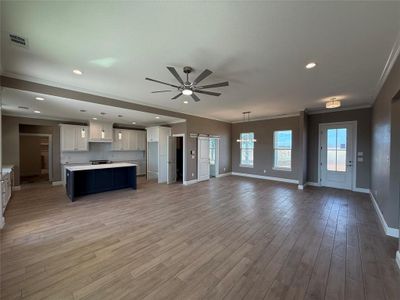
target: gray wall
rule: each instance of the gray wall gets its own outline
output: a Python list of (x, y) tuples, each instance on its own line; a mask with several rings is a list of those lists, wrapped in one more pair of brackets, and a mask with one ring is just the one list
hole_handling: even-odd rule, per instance
[(305, 111), (301, 111), (303, 112), (300, 112), (299, 121), (299, 170), (298, 174), (299, 180), (299, 185), (304, 185), (307, 181), (307, 173), (308, 175), (307, 164), (308, 159), (307, 155), (308, 135), (308, 115)]
[(400, 152), (398, 131), (400, 119), (399, 102), (392, 102), (393, 97), (400, 91), (400, 58), (398, 58), (381, 90), (378, 95), (373, 107), (372, 120), (372, 161), (371, 184), (371, 190), (386, 221), (389, 227), (399, 228), (399, 187), (400, 179), (399, 168), (399, 160)]
[(370, 188), (371, 154), (371, 108), (366, 108), (364, 109), (359, 109), (334, 112), (330, 113), (312, 114), (308, 115), (308, 163), (308, 177), (308, 182), (318, 182), (318, 166), (319, 124), (326, 123), (353, 121), (357, 121), (357, 151), (364, 153), (364, 162), (357, 162), (357, 168), (356, 187), (361, 188)]
[[(298, 180), (299, 160), (299, 116), (292, 117), (272, 119), (239, 123), (232, 124), (232, 171), (242, 173), (265, 176), (269, 176), (289, 179)], [(285, 171), (273, 170), (274, 153), (273, 152), (273, 132), (277, 130), (292, 130), (292, 171)], [(256, 141), (254, 151), (254, 167), (250, 168), (240, 167), (240, 143), (236, 142), (242, 132), (254, 132)], [(263, 173), (265, 169), (267, 173)]]
[(2, 116), (2, 156), (3, 164), (6, 165), (11, 164), (15, 166), (15, 185), (19, 185), (20, 181), (20, 141), (19, 137), (20, 129), (20, 125), (37, 125), (35, 126), (22, 126), (24, 133), (37, 133), (52, 134), (52, 167), (53, 181), (57, 181), (61, 180), (60, 153), (60, 132), (58, 124), (61, 122), (48, 120), (25, 118), (18, 117)]

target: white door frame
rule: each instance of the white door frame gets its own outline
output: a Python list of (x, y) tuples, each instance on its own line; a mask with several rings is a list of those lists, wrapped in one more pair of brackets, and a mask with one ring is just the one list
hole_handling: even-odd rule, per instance
[(348, 125), (352, 126), (353, 141), (353, 152), (352, 159), (353, 163), (352, 168), (352, 186), (351, 190), (354, 191), (358, 188), (356, 187), (357, 169), (357, 155), (356, 157), (357, 151), (357, 121), (347, 121), (343, 122), (323, 123), (319, 123), (318, 138), (318, 186), (321, 186), (321, 164), (322, 166), (321, 157), (321, 139), (322, 127), (325, 126), (335, 126)]
[(219, 175), (219, 154), (220, 142), (220, 138), (218, 137), (211, 137), (208, 139), (214, 139), (216, 140), (216, 144), (215, 163), (215, 177), (216, 179)]
[[(198, 182), (201, 181), (200, 178), (200, 167), (199, 150), (199, 143), (200, 139), (208, 139), (208, 143), (210, 138), (209, 136), (198, 136), (197, 141), (197, 180)], [(208, 161), (208, 171), (210, 174), (210, 165)], [(210, 175), (209, 173), (208, 180), (210, 179)], [(209, 148), (208, 150), (208, 155), (209, 153)]]
[(19, 133), (19, 136), (31, 136), (48, 137), (48, 143), (49, 141), (48, 149), (48, 153), (49, 153), (48, 157), (49, 175), (48, 173), (49, 181), (50, 182), (54, 181), (53, 180), (53, 161), (52, 156), (53, 158), (52, 151), (52, 134), (48, 134), (32, 133)]
[(186, 139), (185, 134), (174, 134), (171, 136), (176, 137), (183, 137), (183, 174), (182, 183), (185, 183), (186, 179)]

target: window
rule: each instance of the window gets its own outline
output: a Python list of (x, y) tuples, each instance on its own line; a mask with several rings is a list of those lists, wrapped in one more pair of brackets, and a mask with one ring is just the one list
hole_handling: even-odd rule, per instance
[(342, 172), (346, 172), (346, 167), (347, 145), (347, 128), (339, 128), (337, 129), (327, 129), (327, 170), (330, 171)]
[(241, 133), (240, 136), (240, 148), (241, 152), (240, 157), (240, 166), (249, 167), (253, 167), (254, 155), (254, 134), (255, 133), (252, 132), (248, 133)]
[(211, 165), (215, 165), (216, 157), (216, 139), (212, 138), (210, 138), (209, 151), (210, 166)]
[(275, 131), (274, 134), (274, 169), (287, 170), (291, 170), (291, 163), (292, 141), (292, 130), (285, 130), (283, 131)]

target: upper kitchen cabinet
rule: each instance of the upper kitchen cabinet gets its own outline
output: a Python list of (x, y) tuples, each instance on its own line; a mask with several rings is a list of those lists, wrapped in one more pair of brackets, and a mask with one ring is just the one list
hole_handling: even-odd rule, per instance
[(61, 151), (88, 151), (88, 126), (73, 125), (65, 124), (60, 124), (60, 133), (61, 147)]
[(115, 151), (145, 151), (146, 147), (145, 143), (146, 136), (144, 131), (135, 130), (121, 129), (114, 128), (114, 138), (112, 148)]
[(112, 142), (113, 140), (113, 127), (112, 123), (97, 121), (90, 121), (90, 126), (89, 141), (92, 142)]

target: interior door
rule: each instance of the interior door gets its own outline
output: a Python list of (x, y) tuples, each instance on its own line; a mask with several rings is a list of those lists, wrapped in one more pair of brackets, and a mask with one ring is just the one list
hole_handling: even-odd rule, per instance
[(323, 186), (351, 190), (353, 185), (354, 159), (354, 155), (355, 145), (353, 145), (353, 137), (355, 129), (352, 123), (340, 123), (342, 124), (325, 125), (321, 125), (320, 129), (320, 184)]
[(198, 181), (202, 181), (207, 180), (210, 178), (210, 169), (209, 148), (209, 138), (207, 137), (198, 137)]
[(168, 167), (167, 171), (168, 173), (167, 180), (167, 184), (175, 183), (176, 181), (176, 137), (170, 136), (168, 136)]

